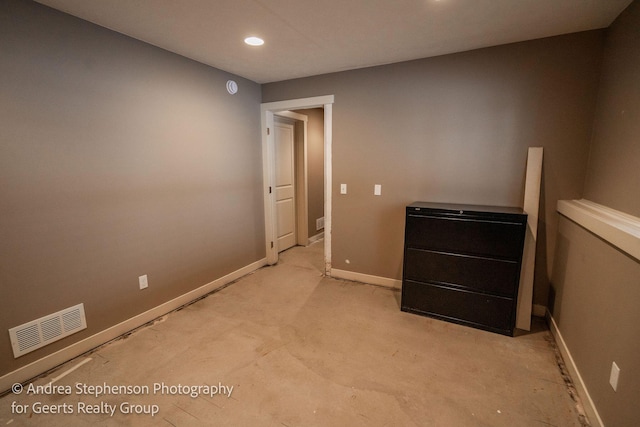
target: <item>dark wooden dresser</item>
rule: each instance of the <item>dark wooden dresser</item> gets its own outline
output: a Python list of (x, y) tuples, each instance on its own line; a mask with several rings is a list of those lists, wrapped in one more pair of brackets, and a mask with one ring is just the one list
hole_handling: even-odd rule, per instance
[(515, 325), (517, 298), (527, 216), (520, 208), (416, 202), (406, 207), (404, 262), (401, 307), (402, 311), (424, 315), (506, 335), (512, 336)]

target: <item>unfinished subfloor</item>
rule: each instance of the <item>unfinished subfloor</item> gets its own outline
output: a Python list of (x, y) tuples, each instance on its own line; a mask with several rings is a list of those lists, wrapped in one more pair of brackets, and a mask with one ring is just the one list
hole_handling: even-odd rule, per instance
[[(261, 426), (581, 426), (580, 416), (557, 362), (554, 342), (542, 319), (535, 322), (534, 331), (511, 338), (399, 311), (400, 292), (385, 288), (323, 277), (322, 243), (305, 248), (297, 247), (282, 254), (278, 265), (261, 269), (229, 286), (126, 337), (72, 361), (31, 384), (44, 385), (64, 374), (54, 385), (68, 386), (69, 394), (8, 394), (0, 400), (0, 425), (82, 426), (86, 425)], [(99, 394), (105, 386), (133, 386), (124, 394)], [(73, 413), (44, 414), (45, 409)], [(182, 394), (195, 390), (196, 397)]]

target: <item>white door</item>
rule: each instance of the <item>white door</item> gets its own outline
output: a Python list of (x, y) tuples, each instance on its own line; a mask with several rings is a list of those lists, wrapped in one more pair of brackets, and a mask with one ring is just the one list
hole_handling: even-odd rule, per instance
[(278, 253), (296, 245), (296, 216), (295, 185), (295, 178), (294, 131), (294, 126), (290, 124), (281, 122), (276, 118), (274, 125), (276, 172), (276, 204), (277, 226), (277, 235)]

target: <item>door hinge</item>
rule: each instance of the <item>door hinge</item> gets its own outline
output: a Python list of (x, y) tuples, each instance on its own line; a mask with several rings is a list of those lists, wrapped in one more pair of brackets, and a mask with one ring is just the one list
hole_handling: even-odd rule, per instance
[(272, 188), (270, 185), (269, 190), (269, 194), (273, 193), (272, 192)]
[(275, 242), (271, 241), (271, 249), (275, 248), (274, 247), (274, 243)]
[(270, 128), (267, 128), (267, 135), (270, 135)]

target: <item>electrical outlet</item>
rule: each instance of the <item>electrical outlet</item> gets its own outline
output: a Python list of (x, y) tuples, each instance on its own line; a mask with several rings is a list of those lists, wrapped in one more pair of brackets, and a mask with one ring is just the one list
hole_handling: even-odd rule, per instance
[(620, 369), (614, 360), (612, 364), (612, 366), (610, 376), (610, 381), (609, 379), (610, 384), (614, 391), (617, 391), (617, 387), (620, 373)]
[(141, 290), (147, 288), (148, 286), (148, 280), (147, 275), (142, 275), (144, 276), (139, 276), (139, 287)]
[(379, 184), (375, 184), (374, 187), (374, 195), (379, 196), (381, 195), (381, 185)]

